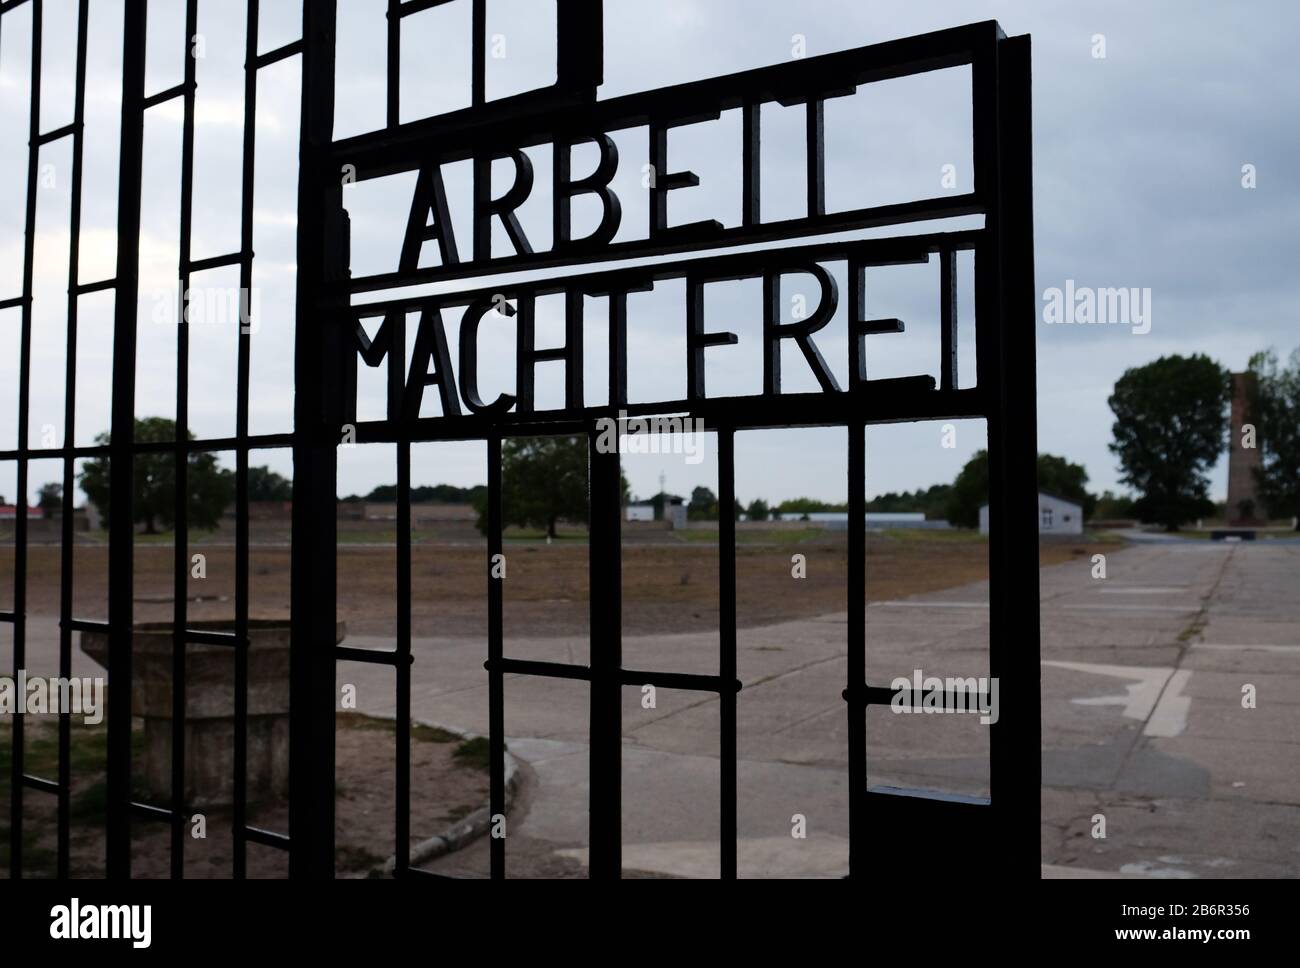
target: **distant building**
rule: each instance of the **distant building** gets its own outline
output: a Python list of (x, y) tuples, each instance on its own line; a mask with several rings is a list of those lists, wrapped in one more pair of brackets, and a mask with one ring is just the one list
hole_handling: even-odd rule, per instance
[[(1083, 513), (1082, 506), (1076, 502), (1041, 490), (1038, 494), (1038, 517), (1040, 534), (1059, 534), (1076, 535), (1083, 533)], [(979, 509), (979, 529), (981, 534), (989, 534), (989, 506), (986, 504)]]
[[(19, 508), (15, 505), (0, 504), (0, 520), (16, 520)], [(36, 520), (45, 518), (45, 513), (44, 509), (38, 506), (27, 506), (27, 516), (29, 520)]]
[(640, 502), (630, 503), (626, 506), (626, 520), (629, 522), (655, 521), (654, 504), (650, 501), (638, 501)]

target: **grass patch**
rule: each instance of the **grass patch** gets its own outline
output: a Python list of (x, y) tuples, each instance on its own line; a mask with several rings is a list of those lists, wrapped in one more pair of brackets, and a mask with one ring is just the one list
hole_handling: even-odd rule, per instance
[[(346, 729), (371, 730), (395, 734), (397, 720), (370, 716), (353, 711), (336, 713), (336, 726)], [(460, 735), (437, 726), (414, 722), (411, 725), (411, 736), (414, 741), (445, 744), (462, 740)]]
[(453, 754), (454, 759), (467, 768), (485, 771), (489, 770), (490, 743), (488, 737), (476, 737), (459, 743)]

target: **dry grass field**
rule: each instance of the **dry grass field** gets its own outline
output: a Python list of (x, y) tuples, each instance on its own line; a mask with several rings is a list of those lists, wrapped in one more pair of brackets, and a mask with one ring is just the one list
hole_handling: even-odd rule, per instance
[[(737, 613), (742, 629), (844, 610), (847, 548), (845, 535), (813, 528), (781, 531), (746, 530), (742, 524), (737, 541)], [(719, 567), (715, 532), (690, 530), (625, 541), (622, 565), (624, 634), (699, 630), (717, 625)], [(586, 629), (589, 579), (586, 534), (571, 533), (551, 544), (527, 535), (506, 535), (505, 621), (507, 629), (540, 636), (578, 634)], [(486, 547), (476, 532), (414, 535), (412, 555), (412, 629), (416, 636), (477, 634), (486, 631)], [(888, 600), (987, 579), (987, 540), (967, 531), (899, 531), (869, 534), (867, 544), (867, 600)], [(338, 612), (352, 634), (391, 635), (395, 628), (395, 553), (391, 525), (372, 521), (369, 528), (341, 531), (338, 549)], [(189, 552), (203, 555), (206, 577), (186, 580), (190, 617), (195, 620), (233, 617), (234, 548), (221, 533), (194, 540)], [(142, 538), (135, 552), (135, 606), (137, 620), (168, 620), (172, 613), (174, 550), (169, 538)], [(287, 542), (250, 547), (250, 611), (256, 617), (288, 617), (291, 552)], [(74, 615), (103, 619), (107, 610), (107, 546), (82, 542), (74, 551)], [(31, 545), (28, 556), (27, 611), (34, 615), (57, 615), (61, 556), (58, 545)], [(1088, 535), (1078, 541), (1045, 541), (1040, 550), (1042, 564), (1049, 565), (1113, 546)], [(13, 608), (13, 546), (0, 544), (0, 609)], [(792, 555), (805, 555), (807, 576), (790, 595)]]

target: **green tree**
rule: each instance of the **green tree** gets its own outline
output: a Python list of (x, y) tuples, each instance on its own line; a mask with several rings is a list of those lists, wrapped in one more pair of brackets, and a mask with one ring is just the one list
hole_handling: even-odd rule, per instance
[(272, 502), (290, 501), (292, 497), (292, 482), (265, 466), (248, 468), (248, 500)]
[[(502, 445), (502, 526), (543, 527), (548, 537), (557, 537), (557, 525), (560, 519), (582, 524), (588, 521), (588, 493), (589, 471), (588, 439), (583, 436), (543, 436), (505, 439)], [(478, 515), (478, 528), (485, 533), (487, 529), (488, 496), (486, 488), (475, 488), (470, 491), (471, 501)], [(621, 477), (621, 502), (626, 502), (630, 487), (625, 477)]]
[(945, 516), (949, 523), (957, 527), (974, 528), (979, 526), (979, 508), (988, 501), (988, 485), (989, 481), (988, 454), (986, 450), (979, 450), (963, 467), (954, 481), (948, 496)]
[(1087, 491), (1088, 474), (1082, 465), (1073, 463), (1062, 457), (1049, 454), (1040, 454), (1037, 458), (1037, 471), (1038, 487), (1042, 490), (1081, 504), (1084, 520), (1092, 518), (1098, 499)]
[(749, 521), (767, 521), (770, 515), (770, 508), (766, 501), (760, 498), (753, 501), (749, 506), (746, 513)]
[(1122, 481), (1140, 493), (1133, 509), (1141, 521), (1160, 524), (1171, 531), (1188, 521), (1214, 512), (1208, 496), (1208, 471), (1225, 449), (1227, 423), (1226, 412), (1230, 394), (1228, 374), (1211, 358), (1199, 354), (1188, 357), (1174, 355), (1160, 358), (1144, 366), (1127, 370), (1116, 383), (1109, 404), (1116, 417), (1110, 449), (1119, 457), (1123, 471)]
[[(988, 452), (983, 449), (975, 453), (959, 473), (951, 487), (937, 493), (946, 498), (945, 517), (954, 526), (972, 528), (978, 527), (980, 507), (988, 503), (989, 481)], [(1091, 517), (1097, 498), (1086, 490), (1088, 476), (1084, 467), (1057, 455), (1039, 454), (1036, 463), (1038, 488), (1079, 503), (1085, 518)]]
[[(157, 533), (157, 523), (168, 529), (174, 524), (176, 478), (174, 457), (170, 452), (148, 452), (135, 455), (134, 469), (133, 522), (145, 525), (145, 533)], [(193, 452), (188, 455), (187, 470), (188, 495), (187, 510), (190, 528), (215, 529), (223, 512), (233, 499), (234, 482), (233, 473), (219, 467), (215, 455), (204, 452)], [(97, 457), (86, 460), (79, 477), (80, 487), (106, 520), (109, 516), (109, 458)], [(134, 438), (137, 443), (171, 443), (177, 438), (175, 421), (160, 417), (136, 418), (134, 425)], [(96, 445), (107, 446), (111, 443), (110, 433), (104, 431), (96, 439)]]
[(687, 508), (688, 518), (695, 520), (715, 520), (718, 516), (718, 505), (717, 498), (711, 490), (702, 486), (693, 489), (691, 498)]
[(63, 489), (61, 484), (54, 482), (43, 484), (38, 493), (38, 506), (47, 514), (60, 512), (62, 506)]
[[(1300, 347), (1291, 353), (1286, 367), (1280, 367), (1276, 354), (1271, 350), (1257, 354), (1251, 358), (1249, 368), (1254, 377), (1249, 400), (1250, 421), (1255, 425), (1260, 464), (1255, 470), (1258, 494), (1267, 512), (1273, 516), (1293, 515), (1300, 519)], [(1233, 434), (1240, 434), (1241, 428), (1233, 428)]]

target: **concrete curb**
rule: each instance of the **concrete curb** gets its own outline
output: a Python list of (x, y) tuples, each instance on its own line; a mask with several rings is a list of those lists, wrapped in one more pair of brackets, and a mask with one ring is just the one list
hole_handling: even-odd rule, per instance
[[(490, 806), (483, 806), (436, 835), (412, 847), (409, 860), (409, 866), (415, 866), (457, 851), (487, 833), (492, 824)], [(519, 761), (507, 750), (505, 754), (505, 774), (504, 778), (505, 812), (508, 815), (513, 806), (520, 783)], [(440, 729), (454, 734), (466, 740), (478, 738), (475, 734), (444, 724), (425, 720), (412, 720), (413, 724)], [(379, 868), (373, 869), (368, 876), (372, 878), (393, 877), (397, 861), (394, 854)]]

